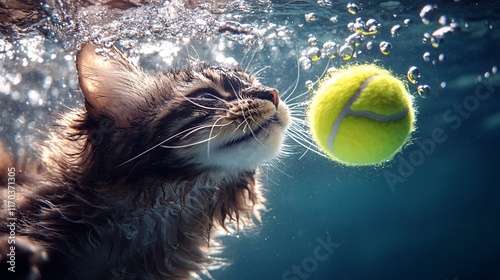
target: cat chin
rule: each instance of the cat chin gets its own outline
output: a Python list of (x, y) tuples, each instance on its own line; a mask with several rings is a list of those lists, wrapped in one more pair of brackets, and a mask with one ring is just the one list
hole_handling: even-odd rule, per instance
[(280, 104), (276, 113), (273, 118), (277, 120), (268, 123), (264, 126), (243, 138), (242, 140), (236, 139), (236, 142), (230, 144), (213, 142), (208, 152), (205, 145), (204, 153), (199, 154), (197, 162), (209, 167), (217, 167), (229, 170), (243, 170), (254, 169), (259, 165), (273, 159), (279, 154), (284, 141), (286, 131), (289, 125), (290, 120), (288, 108), (284, 104)]

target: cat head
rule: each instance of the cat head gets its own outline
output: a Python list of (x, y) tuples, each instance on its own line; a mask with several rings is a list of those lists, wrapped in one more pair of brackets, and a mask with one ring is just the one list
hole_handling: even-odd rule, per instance
[(288, 107), (279, 98), (277, 90), (260, 84), (254, 76), (242, 70), (204, 65), (195, 66), (169, 72), (146, 72), (132, 65), (115, 47), (106, 55), (96, 54), (96, 45), (87, 44), (82, 47), (77, 56), (77, 65), (79, 82), (85, 101), (84, 120), (77, 126), (87, 138), (89, 149), (93, 155), (93, 160), (102, 161), (102, 165), (106, 164), (121, 168), (143, 169), (153, 173), (176, 170), (180, 172), (188, 167), (190, 171), (210, 168), (231, 171), (255, 169), (258, 165), (275, 157), (279, 152), (290, 120)]

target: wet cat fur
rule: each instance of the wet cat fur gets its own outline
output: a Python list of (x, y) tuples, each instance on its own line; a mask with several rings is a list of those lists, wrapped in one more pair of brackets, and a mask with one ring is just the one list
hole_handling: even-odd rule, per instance
[[(253, 225), (263, 207), (264, 199), (258, 177), (258, 165), (275, 157), (279, 152), (289, 120), (287, 107), (279, 99), (277, 90), (260, 85), (254, 77), (243, 71), (203, 65), (166, 73), (146, 73), (130, 64), (114, 47), (107, 57), (96, 54), (94, 44), (83, 45), (77, 56), (77, 63), (80, 85), (85, 98), (85, 109), (78, 109), (63, 115), (42, 149), (41, 161), (44, 165), (45, 173), (17, 187), (17, 235), (19, 248), (37, 248), (41, 260), (33, 270), (39, 269), (42, 279), (188, 279), (199, 272), (222, 263), (220, 259), (207, 257), (220, 249), (213, 236), (216, 230), (224, 229), (229, 231)], [(2, 223), (0, 231), (7, 234), (6, 224)], [(2, 234), (1, 248), (5, 246), (6, 235)], [(2, 211), (2, 221), (6, 220), (7, 211)]]

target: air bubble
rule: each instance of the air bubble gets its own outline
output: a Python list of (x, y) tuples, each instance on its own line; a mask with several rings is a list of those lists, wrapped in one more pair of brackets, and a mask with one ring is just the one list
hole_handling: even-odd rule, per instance
[(316, 21), (317, 17), (315, 13), (307, 13), (306, 15), (305, 13), (305, 18), (306, 22), (312, 22)]
[(323, 50), (324, 54), (330, 58), (334, 58), (335, 57), (338, 50), (338, 46), (334, 42), (328, 41), (323, 44)]
[(359, 7), (356, 3), (349, 3), (348, 2), (347, 7), (348, 12), (354, 15), (357, 14), (360, 8)]
[(331, 74), (337, 72), (338, 70), (336, 67), (332, 66), (333, 67), (329, 67), (327, 70), (327, 73)]
[(306, 82), (305, 80), (305, 86), (308, 90), (312, 90), (314, 85), (314, 84), (311, 80), (307, 80)]
[(395, 36), (399, 36), (399, 33), (401, 29), (401, 25), (397, 24), (399, 25), (395, 25), (391, 28), (390, 32), (393, 37)]
[(307, 52), (307, 56), (311, 61), (315, 62), (319, 60), (321, 56), (321, 52), (319, 48), (315, 47), (311, 47)]
[(439, 24), (442, 24), (440, 25), (444, 26), (449, 24), (449, 22), (448, 18), (444, 15), (442, 15), (438, 20)]
[(447, 85), (447, 83), (443, 81), (443, 82), (440, 83), (440, 87), (443, 88), (445, 88)]
[(498, 67), (497, 66), (493, 66), (491, 72), (493, 73), (491, 74), (496, 74), (498, 71)]
[(379, 48), (381, 52), (385, 55), (388, 55), (390, 52), (392, 48), (392, 44), (388, 42), (384, 41), (383, 41), (379, 44)]
[(413, 66), (411, 67), (410, 67), (407, 73), (407, 78), (409, 82), (413, 84), (417, 84), (419, 82), (420, 78), (421, 77), (419, 68), (415, 67), (417, 66)]
[(412, 20), (408, 18), (403, 21), (403, 22), (406, 28), (407, 27), (412, 23)]
[(373, 42), (369, 41), (370, 42), (367, 42), (366, 46), (367, 50), (371, 50), (373, 47)]
[(348, 24), (348, 28), (350, 31), (358, 33), (364, 35), (372, 35), (377, 33), (380, 28), (381, 27), (375, 19), (370, 19), (365, 23), (361, 18), (357, 18), (355, 23), (350, 23)]
[(444, 54), (440, 54), (438, 57), (438, 59), (440, 62), (444, 61), (445, 57), (445, 55)]
[(485, 79), (487, 79), (491, 77), (491, 73), (489, 72), (485, 72), (483, 76), (484, 76)]
[(431, 94), (431, 90), (430, 86), (426, 85), (421, 85), (417, 87), (417, 92), (422, 98), (426, 98), (430, 96)]
[(311, 58), (310, 60), (309, 58), (305, 56), (301, 56), (299, 59), (299, 63), (305, 71), (306, 70), (307, 70), (311, 68), (312, 64)]
[(318, 40), (314, 35), (310, 34), (308, 40), (308, 44), (312, 46), (316, 46), (318, 42)]
[(426, 62), (429, 62), (431, 60), (431, 56), (430, 52), (425, 52), (422, 57), (424, 58), (422, 59)]
[(426, 32), (426, 33), (423, 34), (422, 41), (423, 44), (427, 44), (428, 43), (431, 36), (430, 34)]
[(339, 55), (342, 59), (347, 60), (351, 59), (354, 53), (354, 48), (353, 48), (349, 45), (343, 45), (339, 50)]
[(29, 90), (28, 93), (28, 99), (31, 106), (36, 106), (41, 105), (43, 104), (43, 100), (42, 100), (39, 92), (35, 90)]
[(446, 36), (453, 32), (455, 30), (450, 26), (444, 26), (433, 32), (431, 36), (431, 44), (434, 48), (438, 48), (443, 42)]
[(437, 7), (438, 6), (428, 4), (430, 5), (428, 5), (424, 6), (420, 12), (420, 17), (423, 23), (427, 25), (428, 24), (433, 20), (435, 14), (435, 10)]
[(335, 23), (339, 22), (338, 21), (338, 15), (336, 15), (330, 18), (330, 22)]
[(250, 46), (254, 44), (256, 40), (256, 38), (255, 36), (251, 34), (246, 34), (239, 43), (245, 46)]
[(359, 46), (364, 39), (364, 37), (362, 34), (354, 33), (345, 39), (345, 44), (348, 45), (355, 47)]

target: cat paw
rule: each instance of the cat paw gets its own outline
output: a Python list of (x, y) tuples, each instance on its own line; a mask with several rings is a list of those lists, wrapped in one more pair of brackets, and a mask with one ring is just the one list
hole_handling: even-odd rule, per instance
[(6, 235), (2, 235), (0, 238), (0, 279), (6, 280), (10, 279), (21, 280), (35, 280), (42, 279), (40, 273), (40, 267), (47, 262), (47, 255), (44, 250), (43, 250), (34, 244), (28, 239), (24, 237), (20, 237), (10, 238)]

